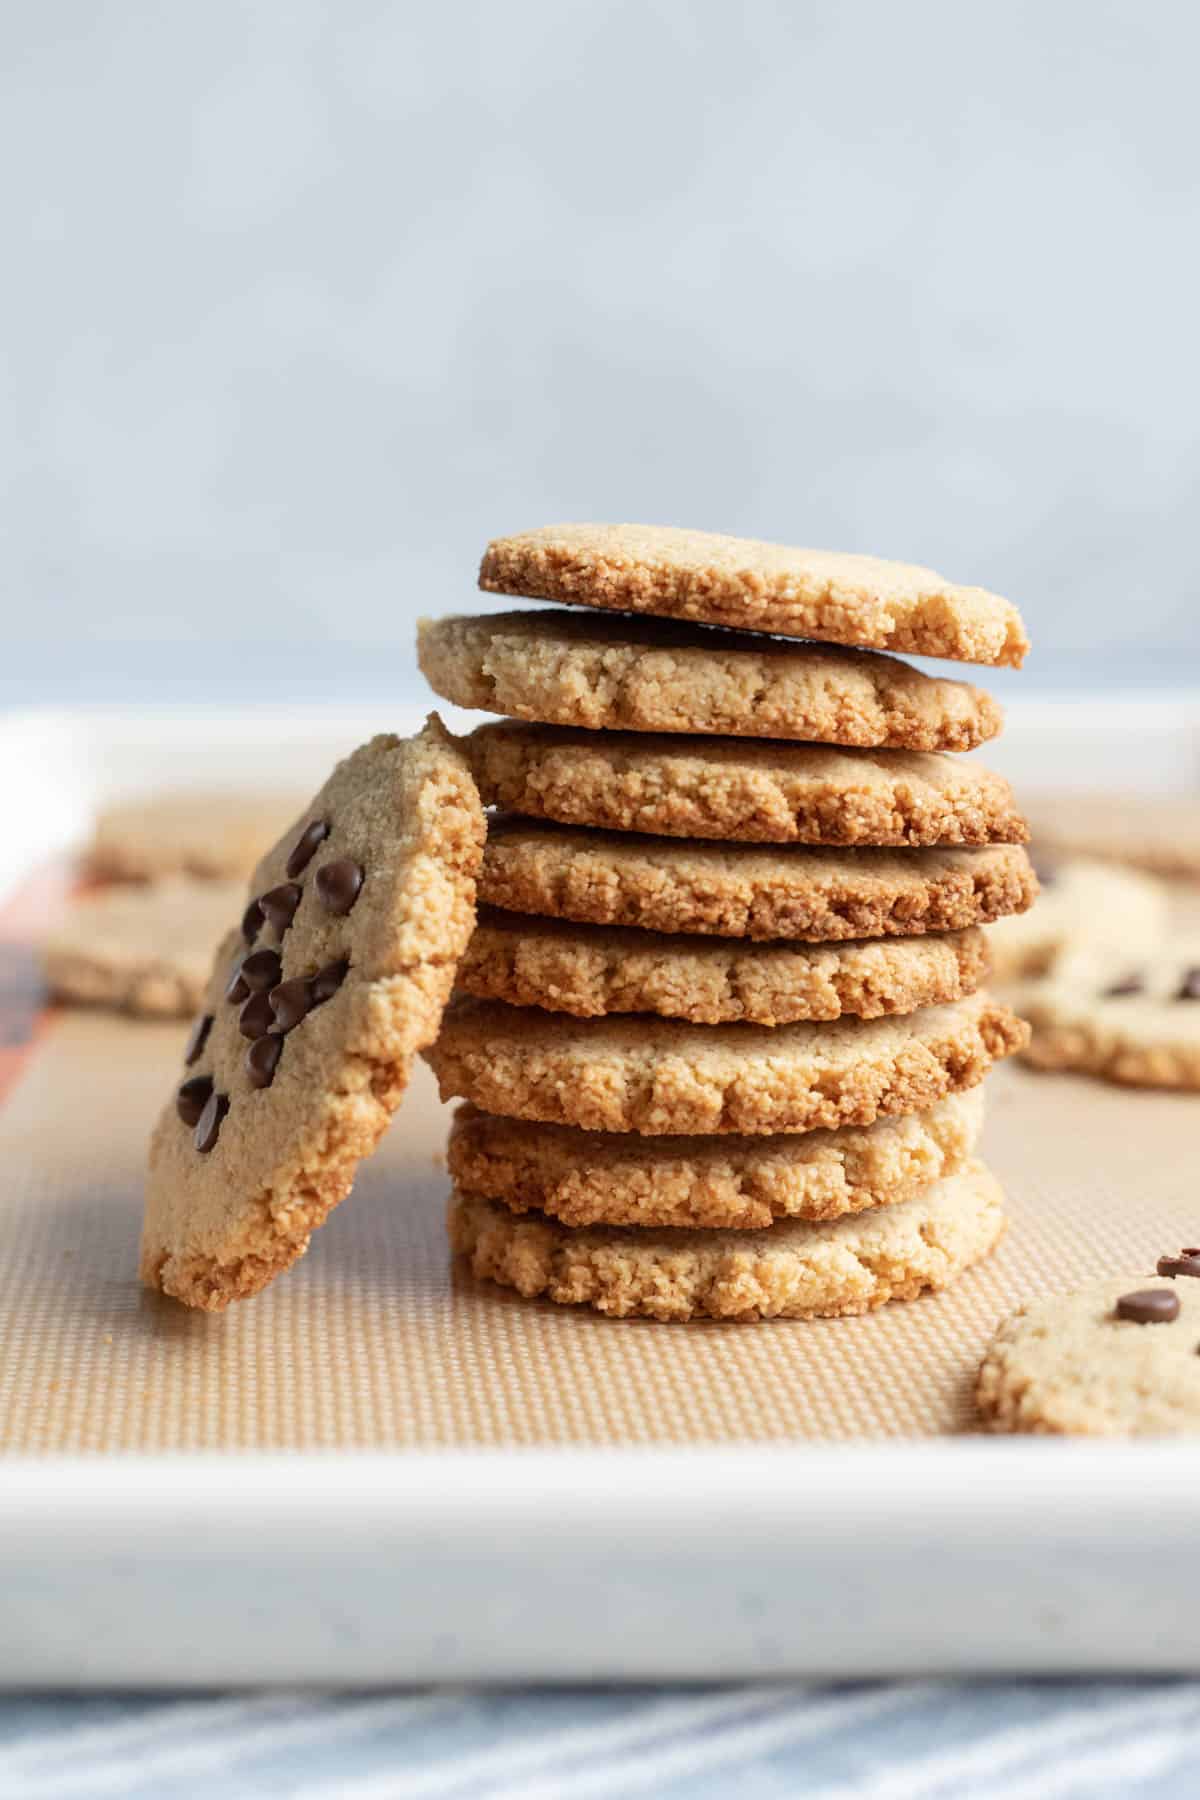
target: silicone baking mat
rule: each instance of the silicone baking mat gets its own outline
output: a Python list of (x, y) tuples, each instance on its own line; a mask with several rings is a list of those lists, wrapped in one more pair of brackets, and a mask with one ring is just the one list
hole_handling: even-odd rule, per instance
[(1194, 1173), (1200, 1098), (1136, 1092), (1006, 1067), (992, 1077), (984, 1152), (1008, 1192), (1011, 1229), (997, 1253), (946, 1292), (853, 1320), (687, 1325), (611, 1320), (481, 1286), (451, 1267), (442, 1223), (448, 1184), (439, 1158), (447, 1121), (423, 1066), (385, 1144), (298, 1266), (255, 1300), (209, 1317), (141, 1290), (135, 1276), (144, 1147), (153, 1117), (177, 1073), (185, 1029), (40, 1007), (31, 940), (63, 878), (50, 871), (0, 916), (0, 1245), (0, 1446), (13, 1453), (660, 1444), (919, 1437), (970, 1430), (973, 1369), (997, 1320), (1031, 1294), (1064, 1288), (1099, 1271), (1149, 1269), (1161, 1250), (1200, 1240), (1200, 1193)]

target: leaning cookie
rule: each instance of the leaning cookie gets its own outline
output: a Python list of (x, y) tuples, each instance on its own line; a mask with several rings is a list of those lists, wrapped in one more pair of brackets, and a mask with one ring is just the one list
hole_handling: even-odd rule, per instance
[(1167, 928), (1170, 906), (1168, 890), (1153, 877), (1106, 863), (1073, 858), (1058, 860), (1039, 852), (1034, 854), (1040, 890), (1037, 902), (1028, 912), (999, 920), (987, 934), (997, 981), (1046, 975), (1060, 957), (1089, 944), (1119, 946), (1134, 944), (1151, 949), (1159, 943)]
[(1034, 1300), (1001, 1327), (982, 1362), (975, 1396), (981, 1417), (990, 1431), (1049, 1435), (1162, 1436), (1200, 1433), (1200, 1279), (1200, 1249), (1187, 1249), (1159, 1260), (1157, 1278), (1135, 1273), (1105, 1277), (1073, 1293)]
[(154, 884), (114, 888), (77, 902), (51, 931), (41, 947), (41, 964), (46, 983), (57, 999), (77, 1004), (95, 1005), (146, 1017), (187, 1017), (197, 1009), (208, 979), (213, 947), (236, 912), (242, 896), (241, 883), (169, 879)]
[(435, 691), (456, 704), (524, 720), (591, 729), (774, 738), (870, 748), (885, 747), (934, 752), (970, 750), (1000, 733), (1004, 716), (992, 696), (968, 683), (928, 676), (899, 659), (864, 651), (813, 643), (803, 644), (672, 621), (548, 611), (422, 620), (418, 627), (419, 664)]
[(302, 803), (302, 795), (231, 791), (161, 791), (133, 797), (108, 807), (99, 814), (85, 859), (89, 873), (104, 880), (138, 882), (155, 881), (175, 875), (204, 879), (246, 879), (271, 843), (279, 836)]
[(1003, 1197), (998, 1182), (978, 1161), (896, 1207), (822, 1225), (790, 1220), (758, 1232), (686, 1231), (595, 1226), (577, 1231), (540, 1216), (518, 1218), (498, 1202), (455, 1192), (447, 1219), (452, 1246), (475, 1276), (560, 1304), (586, 1305), (614, 1317), (645, 1316), (668, 1322), (707, 1318), (749, 1322), (775, 1318), (798, 1319), (855, 1315), (944, 1286), (990, 1251), (1004, 1231)]
[(1177, 943), (1148, 955), (1133, 946), (1117, 950), (1110, 945), (1082, 946), (1057, 960), (1049, 980), (1028, 983), (1015, 992), (1016, 1002), (1034, 1030), (1026, 1060), (1041, 1069), (1078, 1071), (1130, 1085), (1200, 1091), (1200, 942)]
[(539, 528), (490, 542), (482, 560), (478, 585), (486, 591), (627, 612), (644, 613), (845, 644), (1019, 668), (1030, 645), (1020, 615), (1011, 603), (983, 589), (954, 584), (930, 569), (866, 556), (807, 549), (678, 528), (627, 524), (566, 524)]
[(567, 825), (699, 839), (822, 845), (912, 846), (1024, 843), (1029, 835), (1006, 779), (969, 760), (895, 750), (866, 751), (820, 746), (587, 731), (507, 722), (480, 726), (466, 742), (484, 802), (510, 812)]
[(178, 1085), (156, 1126), (151, 1145), (141, 1256), (142, 1280), (191, 1306), (215, 1311), (256, 1292), (305, 1252), (311, 1233), (349, 1192), (358, 1163), (374, 1149), (406, 1087), (412, 1055), (435, 1037), (458, 959), (470, 937), (485, 825), (478, 795), (460, 750), (435, 717), (416, 738), (377, 737), (340, 764), (300, 819), (256, 869), (242, 923), (221, 944)]

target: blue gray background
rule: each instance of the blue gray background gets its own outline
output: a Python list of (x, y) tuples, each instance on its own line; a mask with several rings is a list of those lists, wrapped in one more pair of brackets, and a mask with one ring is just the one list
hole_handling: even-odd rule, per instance
[(1200, 16), (1184, 4), (944, 4), (515, 0), (505, 5), (280, 1), (192, 6), (49, 0), (0, 12), (0, 210), (3, 222), (4, 695), (35, 699), (419, 691), (410, 648), (417, 615), (472, 605), (476, 558), (487, 536), (544, 521), (582, 517), (660, 520), (919, 559), (1018, 599), (1038, 645), (1029, 682), (1177, 678), (1200, 672), (1196, 566), (1199, 274), (1196, 77)]

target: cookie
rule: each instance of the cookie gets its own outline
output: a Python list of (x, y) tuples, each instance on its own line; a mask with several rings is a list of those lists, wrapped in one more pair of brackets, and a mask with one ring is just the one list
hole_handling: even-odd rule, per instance
[(759, 1232), (733, 1232), (597, 1226), (574, 1230), (540, 1215), (518, 1218), (499, 1202), (455, 1192), (447, 1218), (452, 1246), (476, 1276), (517, 1290), (528, 1299), (544, 1296), (555, 1303), (587, 1305), (613, 1317), (645, 1316), (668, 1322), (702, 1318), (744, 1321), (850, 1316), (945, 1285), (991, 1250), (1004, 1231), (1003, 1195), (995, 1178), (979, 1161), (896, 1206), (823, 1224), (788, 1219)]
[(1200, 942), (1179, 942), (1146, 954), (1135, 944), (1119, 950), (1107, 945), (1080, 947), (1057, 962), (1049, 979), (1019, 989), (1018, 1003), (1034, 1028), (1026, 1059), (1041, 1069), (1081, 1071), (1127, 1085), (1200, 1090)]
[(912, 938), (810, 945), (787, 942), (762, 944), (585, 925), (489, 910), (481, 917), (457, 976), (460, 990), (476, 997), (586, 1017), (643, 1012), (699, 1023), (748, 1022), (768, 1025), (852, 1016), (874, 1018), (958, 999), (976, 990), (988, 973), (987, 941), (980, 929)]
[(482, 560), (478, 585), (486, 591), (637, 613), (645, 613), (851, 645), (1019, 668), (1029, 647), (1021, 617), (1011, 603), (983, 589), (956, 585), (929, 569), (866, 556), (796, 548), (704, 532), (642, 525), (568, 524), (537, 529), (490, 542)]
[(303, 795), (179, 790), (148, 794), (113, 805), (99, 814), (85, 858), (89, 871), (98, 878), (116, 881), (144, 882), (181, 874), (200, 879), (244, 879), (301, 808)]
[(1170, 901), (1166, 889), (1152, 877), (1107, 863), (1070, 858), (1060, 861), (1038, 852), (1036, 862), (1040, 891), (1036, 904), (1027, 913), (998, 921), (987, 933), (997, 981), (1045, 975), (1060, 956), (1090, 943), (1154, 946), (1166, 932)]
[(467, 741), (472, 765), (485, 804), (557, 823), (664, 836), (754, 842), (884, 846), (972, 845), (1025, 842), (1028, 834), (1007, 781), (972, 761), (905, 751), (862, 751), (803, 745), (587, 731), (507, 722), (480, 726)]
[(463, 707), (505, 714), (519, 719), (580, 728), (799, 740), (867, 748), (887, 747), (929, 752), (970, 750), (1001, 732), (1002, 709), (988, 693), (963, 682), (931, 677), (890, 656), (820, 644), (797, 644), (665, 620), (597, 617), (552, 610), (424, 620), (418, 626), (419, 665), (437, 693)]
[(916, 850), (783, 848), (767, 851), (744, 845), (685, 842), (557, 827), (501, 817), (491, 821), (480, 888), (480, 899), (503, 909), (602, 925), (632, 926), (661, 932), (824, 942), (962, 930), (1030, 907), (1038, 886), (1027, 853), (1017, 845)]
[(484, 816), (462, 753), (434, 716), (417, 738), (377, 737), (340, 764), (297, 823), (257, 866), (242, 923), (221, 945), (177, 1085), (155, 1129), (151, 1146), (141, 1257), (142, 1280), (189, 1305), (214, 1311), (256, 1292), (305, 1252), (311, 1233), (350, 1189), (357, 1165), (376, 1146), (406, 1086), (412, 1055), (435, 1036), (457, 963), (473, 929), (475, 883), (484, 837)]
[(437, 1042), (425, 1054), (439, 1081), (442, 1099), (464, 1098), (488, 1112), (599, 1131), (657, 1134), (765, 1134), (869, 1123), (879, 1116), (927, 1109), (951, 1092), (975, 1086), (995, 1060), (1023, 1046), (1029, 1034), (1011, 1011), (983, 992), (943, 1007), (929, 1007), (903, 1018), (763, 1027), (747, 1025), (693, 1026), (642, 1016), (584, 1020), (459, 997), (448, 1007)]
[(598, 1223), (736, 1230), (762, 1230), (778, 1218), (826, 1220), (903, 1201), (963, 1167), (976, 1147), (983, 1123), (985, 1089), (978, 1087), (950, 1095), (925, 1112), (878, 1119), (872, 1125), (767, 1137), (654, 1137), (602, 1133), (494, 1116), (467, 1104), (457, 1109), (448, 1146), (448, 1171), (460, 1191), (502, 1202), (511, 1212), (538, 1210), (574, 1227)]
[(114, 888), (76, 903), (45, 940), (40, 953), (45, 982), (59, 1000), (98, 1005), (150, 1017), (187, 1017), (197, 1009), (208, 979), (213, 947), (236, 912), (242, 897), (241, 883), (173, 878), (148, 886)]
[(1200, 1433), (1200, 1280), (1200, 1255), (1195, 1250), (1163, 1259), (1160, 1267), (1192, 1264), (1175, 1279), (1138, 1273), (1103, 1277), (1073, 1293), (1033, 1300), (1000, 1328), (982, 1363), (975, 1392), (979, 1411), (989, 1430), (1049, 1435), (1162, 1436)]
[(1029, 816), (1036, 844), (1052, 856), (1077, 856), (1127, 865), (1169, 878), (1195, 879), (1200, 877), (1200, 801), (1188, 795), (1035, 792), (1030, 797)]

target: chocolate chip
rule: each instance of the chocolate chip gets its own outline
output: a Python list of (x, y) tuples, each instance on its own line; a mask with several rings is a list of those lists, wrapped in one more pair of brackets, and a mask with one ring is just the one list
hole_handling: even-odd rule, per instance
[(213, 1015), (206, 1014), (198, 1017), (193, 1026), (186, 1045), (184, 1058), (186, 1067), (192, 1065), (200, 1056), (203, 1051), (214, 1021)]
[(278, 984), (281, 977), (281, 958), (275, 950), (265, 949), (253, 953), (244, 959), (241, 965), (241, 975), (248, 988), (255, 993), (266, 991)]
[(240, 959), (233, 964), (225, 991), (225, 999), (230, 1003), (239, 1004), (246, 999), (250, 992), (249, 986), (242, 976)]
[(178, 1115), (186, 1126), (193, 1127), (197, 1124), (212, 1093), (214, 1080), (209, 1076), (197, 1076), (184, 1082), (177, 1091), (176, 1103)]
[(316, 873), (316, 885), (319, 896), (327, 910), (339, 916), (348, 914), (356, 902), (364, 880), (364, 872), (359, 864), (350, 859), (340, 859), (323, 865)]
[(251, 1084), (258, 1089), (271, 1086), (282, 1050), (283, 1040), (279, 1034), (273, 1033), (258, 1038), (246, 1052), (245, 1065)]
[(212, 1092), (196, 1125), (194, 1140), (196, 1150), (204, 1155), (211, 1152), (217, 1142), (223, 1120), (228, 1111), (230, 1102), (227, 1095)]
[(1156, 1271), (1158, 1275), (1173, 1278), (1181, 1276), (1200, 1278), (1200, 1250), (1192, 1249), (1183, 1249), (1174, 1257), (1164, 1255), (1157, 1260)]
[(1200, 1001), (1200, 967), (1192, 967), (1185, 972), (1175, 996), (1176, 1001)]
[(286, 872), (289, 877), (296, 877), (306, 868), (317, 848), (329, 835), (330, 826), (324, 821), (319, 820), (311, 823), (301, 832), (289, 856), (286, 866)]
[(258, 903), (266, 918), (281, 937), (289, 929), (302, 895), (302, 888), (296, 882), (288, 882), (272, 889), (260, 896)]
[(259, 901), (253, 900), (244, 912), (241, 924), (241, 932), (244, 940), (248, 946), (253, 944), (264, 922), (264, 916)]
[(311, 1004), (315, 1006), (325, 1003), (342, 985), (349, 967), (348, 961), (344, 959), (328, 965), (317, 973), (312, 979), (310, 986), (311, 992)]
[(1144, 992), (1144, 985), (1142, 977), (1137, 973), (1132, 973), (1121, 978), (1110, 986), (1102, 991), (1102, 998), (1128, 997)]
[(1118, 1298), (1115, 1309), (1117, 1318), (1143, 1324), (1171, 1322), (1179, 1316), (1180, 1306), (1178, 1295), (1168, 1290), (1151, 1289), (1132, 1292)]
[(243, 1036), (252, 1039), (259, 1039), (271, 1030), (274, 1023), (274, 1016), (269, 995), (263, 991), (252, 995), (242, 1008), (239, 1018), (239, 1030)]
[(270, 1001), (276, 1028), (282, 1032), (290, 1031), (305, 1017), (312, 1005), (311, 983), (305, 978), (293, 978), (278, 985), (270, 993)]

